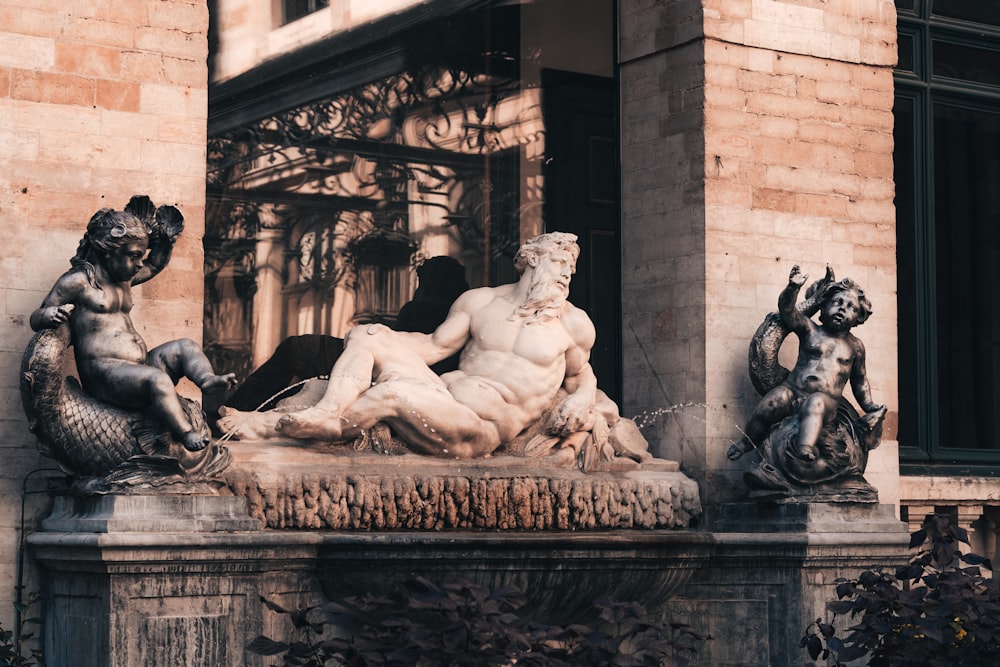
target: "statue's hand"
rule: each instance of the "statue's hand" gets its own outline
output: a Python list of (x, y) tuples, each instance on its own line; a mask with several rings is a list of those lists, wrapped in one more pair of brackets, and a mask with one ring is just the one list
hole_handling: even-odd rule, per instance
[(64, 323), (67, 322), (75, 307), (73, 304), (64, 304), (59, 306), (52, 306), (42, 309), (40, 318), (41, 328), (55, 328)]
[(553, 434), (566, 435), (577, 432), (588, 431), (593, 428), (594, 422), (593, 404), (584, 397), (576, 394), (567, 397), (552, 411), (546, 429), (548, 433)]
[(799, 265), (793, 265), (789, 275), (789, 284), (800, 287), (804, 284), (808, 277), (808, 274), (801, 273)]
[[(863, 439), (863, 446), (869, 451), (875, 449), (879, 444), (882, 434), (884, 418), (886, 414), (886, 406), (867, 405), (862, 407), (867, 411), (861, 417), (861, 421), (865, 426), (868, 432)], [(869, 411), (868, 408), (875, 408)]]

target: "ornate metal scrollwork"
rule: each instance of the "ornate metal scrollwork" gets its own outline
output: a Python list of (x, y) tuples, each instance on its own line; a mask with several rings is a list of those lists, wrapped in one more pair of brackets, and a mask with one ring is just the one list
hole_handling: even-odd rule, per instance
[[(512, 70), (517, 57), (497, 52), (475, 56), (476, 64), (426, 65), (285, 111), (209, 139), (207, 177), (209, 201), (206, 224), (206, 316), (225, 298), (217, 286), (222, 266), (239, 267), (232, 276), (251, 282), (256, 278), (253, 243), (264, 229), (279, 229), (287, 250), (286, 275), (325, 291), (354, 277), (359, 263), (404, 267), (420, 254), (420, 239), (411, 227), (411, 216), (422, 207), (438, 223), (438, 233), (450, 234), (469, 251), (491, 259), (512, 255), (518, 248), (523, 194), (518, 171), (523, 155), (542, 156), (544, 135), (537, 91), (526, 91), (517, 77), (485, 73)], [(212, 331), (213, 317), (206, 317), (206, 339), (209, 347), (220, 334)], [(244, 321), (252, 322), (252, 307), (245, 303)], [(273, 219), (261, 215), (262, 206), (271, 208)], [(240, 298), (252, 298), (252, 290), (241, 289)], [(503, 68), (486, 63), (507, 63)]]

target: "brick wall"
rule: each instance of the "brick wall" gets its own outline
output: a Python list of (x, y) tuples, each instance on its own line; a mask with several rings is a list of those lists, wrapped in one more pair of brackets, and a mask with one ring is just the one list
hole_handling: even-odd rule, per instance
[[(704, 367), (705, 291), (704, 181), (703, 172), (704, 43), (696, 37), (700, 30), (700, 4), (697, 0), (667, 4), (621, 2), (620, 6), (621, 38), (622, 188), (623, 280), (623, 415), (639, 415), (640, 423), (651, 414), (681, 403), (705, 401)], [(647, 432), (658, 454), (676, 460), (693, 460), (688, 448), (704, 449), (704, 428), (689, 428), (684, 413), (660, 415)], [(703, 407), (683, 408), (686, 413), (703, 411)]]
[(249, 0), (215, 0), (213, 8), (216, 33), (220, 39), (212, 60), (212, 82), (222, 82), (244, 73), (264, 62), (340, 32), (347, 32), (359, 26), (411, 8), (421, 4), (430, 4), (432, 0), (331, 0), (326, 7), (286, 24), (282, 24), (283, 18), (280, 3)]
[(858, 280), (874, 302), (875, 314), (857, 333), (867, 345), (870, 380), (877, 400), (896, 408), (895, 236), (892, 171), (892, 66), (895, 61), (895, 12), (893, 2), (734, 0), (647, 2), (623, 0), (621, 20), (623, 101), (623, 203), (625, 302), (626, 413), (654, 409), (661, 400), (669, 404), (695, 403), (661, 419), (653, 436), (660, 451), (677, 457), (703, 482), (709, 503), (740, 496), (743, 464), (730, 464), (724, 455), (758, 398), (747, 377), (747, 344), (764, 315), (773, 309), (793, 263), (818, 278), (829, 262), (840, 276)]
[[(141, 333), (152, 346), (178, 336), (201, 337), (202, 265), (201, 239), (204, 219), (204, 177), (207, 105), (207, 8), (205, 2), (173, 0), (58, 2), (47, 0), (0, 0), (0, 175), (0, 304), (3, 314), (0, 336), (0, 445), (5, 460), (0, 472), (0, 619), (7, 626), (11, 614), (22, 480), (29, 471), (50, 463), (38, 456), (20, 404), (17, 377), (21, 354), (31, 334), (27, 320), (61, 272), (67, 269), (90, 216), (102, 206), (122, 207), (134, 193), (148, 193), (156, 203), (175, 203), (186, 216), (186, 230), (165, 273), (136, 291), (138, 299), (133, 315)], [(43, 501), (33, 495), (28, 519), (42, 510)]]

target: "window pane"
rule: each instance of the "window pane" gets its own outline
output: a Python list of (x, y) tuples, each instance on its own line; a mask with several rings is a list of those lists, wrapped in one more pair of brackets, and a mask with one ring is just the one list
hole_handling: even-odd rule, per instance
[[(612, 2), (603, 0), (576, 5), (578, 23), (567, 32), (561, 3), (511, 3), (396, 27), (390, 38), (364, 30), (356, 35), (332, 35), (331, 40), (346, 47), (361, 39), (378, 38), (336, 57), (357, 64), (357, 75), (328, 74), (323, 65), (292, 63), (280, 82), (296, 101), (283, 108), (265, 99), (260, 110), (240, 109), (248, 123), (220, 131), (210, 138), (205, 238), (205, 348), (215, 363), (244, 377), (265, 362), (280, 343), (292, 336), (342, 337), (353, 325), (375, 322), (404, 327), (403, 306), (415, 297), (419, 264), (429, 258), (446, 257), (462, 265), (463, 281), (473, 287), (514, 282), (518, 276), (512, 260), (521, 243), (546, 230), (577, 233), (582, 251), (569, 300), (591, 313), (599, 334), (619, 331), (621, 318), (589, 301), (588, 278), (620, 299), (616, 281), (621, 273), (616, 260), (589, 270), (591, 227), (618, 230), (616, 179), (598, 171), (589, 182), (586, 155), (576, 156), (571, 149), (592, 146), (581, 120), (602, 119), (611, 144), (614, 134)], [(593, 366), (603, 389), (614, 387), (620, 353), (616, 343), (603, 368), (595, 353)], [(615, 146), (599, 144), (593, 150), (594, 167), (614, 166)], [(286, 0), (288, 11), (311, 11), (326, 1)], [(303, 27), (325, 28), (317, 15), (301, 17)], [(398, 25), (386, 9), (385, 25)]]
[(992, 85), (1000, 85), (1000, 51), (996, 51), (951, 43), (938, 40), (934, 40), (932, 45), (933, 55), (933, 75)]
[(1000, 4), (993, 0), (933, 0), (932, 11), (934, 15), (993, 25), (1000, 25)]
[(288, 23), (328, 6), (330, 0), (283, 0), (283, 5), (284, 23)]
[(897, 9), (904, 10), (913, 11), (914, 7), (914, 0), (895, 0), (895, 4)]
[(914, 185), (914, 100), (897, 96), (894, 108), (895, 123), (894, 128), (894, 177), (896, 185), (897, 263), (897, 304), (899, 340), (898, 345), (899, 417), (898, 440), (901, 446), (917, 446), (918, 399), (916, 390), (918, 377), (916, 333), (918, 329), (916, 310), (917, 281), (916, 269)]
[(912, 35), (900, 33), (898, 35), (898, 60), (897, 69), (904, 71), (914, 72), (914, 39)]
[(941, 447), (995, 449), (1000, 448), (999, 435), (1000, 407), (997, 380), (1000, 375), (1000, 238), (1000, 190), (995, 186), (1000, 180), (1000, 114), (959, 108), (937, 104), (934, 108), (934, 217), (936, 248), (937, 318), (937, 337), (940, 440)]

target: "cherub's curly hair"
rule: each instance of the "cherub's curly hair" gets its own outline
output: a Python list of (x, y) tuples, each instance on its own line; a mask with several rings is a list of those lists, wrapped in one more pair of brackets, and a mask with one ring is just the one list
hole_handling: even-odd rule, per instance
[(551, 232), (537, 236), (523, 244), (514, 257), (514, 267), (520, 275), (528, 265), (529, 258), (560, 250), (570, 253), (575, 261), (579, 258), (580, 247), (576, 242), (578, 237), (574, 234), (563, 232)]
[(873, 312), (873, 307), (870, 299), (866, 296), (864, 291), (856, 282), (849, 278), (844, 278), (838, 281), (832, 282), (825, 286), (821, 300), (821, 306), (826, 304), (835, 294), (843, 292), (852, 291), (858, 296), (859, 308), (857, 324), (862, 324), (870, 317)]
[(89, 282), (96, 287), (94, 263), (99, 252), (111, 252), (129, 243), (148, 240), (150, 232), (149, 225), (130, 212), (104, 208), (96, 212), (89, 221), (86, 231), (79, 244), (75, 255), (70, 261), (73, 267), (85, 272)]

